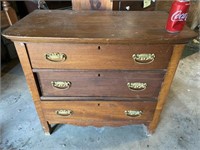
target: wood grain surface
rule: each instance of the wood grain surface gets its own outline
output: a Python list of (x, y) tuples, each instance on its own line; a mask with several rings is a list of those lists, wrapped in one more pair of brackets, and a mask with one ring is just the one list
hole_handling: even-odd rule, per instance
[[(44, 114), (45, 114), (45, 118), (51, 123), (66, 123), (71, 124), (69, 123), (80, 125), (88, 124), (96, 126), (117, 125), (121, 125), (124, 123), (128, 124), (141, 123), (141, 121), (145, 122), (153, 120), (152, 119), (156, 104), (156, 102), (129, 102), (101, 101), (92, 101), (94, 102), (88, 101), (83, 102), (79, 101), (72, 102), (66, 101), (54, 101), (52, 102), (41, 102)], [(126, 110), (138, 110), (143, 111), (143, 115), (136, 117), (132, 117), (126, 116), (124, 112)], [(60, 116), (56, 114), (57, 109), (58, 110), (72, 110), (73, 112), (71, 116)], [(113, 123), (114, 121), (114, 124), (110, 124), (111, 122)]]
[[(70, 97), (81, 97), (85, 96), (92, 97), (114, 97), (137, 98), (155, 98), (158, 96), (161, 85), (164, 78), (164, 72), (147, 72), (113, 71), (80, 71), (41, 71), (37, 72), (38, 77), (42, 94), (42, 96), (49, 96), (47, 97), (54, 96), (61, 97), (65, 96)], [(146, 90), (136, 91), (132, 91), (128, 88), (127, 83), (138, 83), (138, 82), (147, 84)], [(52, 86), (51, 81), (67, 81), (71, 83), (71, 87), (68, 89), (58, 89)]]
[[(139, 70), (162, 69), (166, 69), (172, 53), (173, 45), (162, 44), (158, 44), (153, 45), (145, 44), (126, 45), (112, 44), (107, 45), (105, 44), (66, 44), (44, 43), (28, 43), (27, 46), (29, 55), (31, 60), (31, 64), (33, 68), (52, 68), (57, 69), (55, 68), (64, 69), (108, 69), (106, 70), (112, 69), (119, 70), (117, 69), (124, 70)], [(144, 64), (139, 64), (134, 61), (132, 57), (133, 54), (155, 54), (155, 59), (152, 63)], [(54, 52), (64, 53), (67, 57), (67, 61), (57, 62), (53, 62), (46, 59), (45, 55), (49, 53), (56, 53)]]
[(37, 10), (22, 19), (11, 27), (3, 32), (4, 36), (15, 41), (32, 42), (56, 42), (93, 43), (124, 43), (128, 44), (133, 43), (175, 43), (175, 44), (188, 42), (192, 38), (196, 37), (198, 35), (193, 31), (191, 31), (186, 25), (184, 30), (179, 33), (175, 34), (171, 34), (166, 32), (165, 28), (168, 15), (166, 12), (152, 11), (146, 11), (142, 12), (134, 11), (127, 12), (121, 11), (78, 11), (56, 10)]

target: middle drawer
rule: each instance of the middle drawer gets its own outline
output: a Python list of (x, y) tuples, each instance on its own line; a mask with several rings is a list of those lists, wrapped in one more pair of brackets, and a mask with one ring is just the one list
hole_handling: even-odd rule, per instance
[(114, 97), (135, 98), (155, 98), (158, 96), (159, 92), (164, 76), (165, 72), (163, 71), (145, 71), (141, 72), (137, 71), (82, 71), (63, 71), (35, 70), (38, 78), (41, 91), (41, 96), (46, 97), (54, 97), (52, 96), (61, 97), (80, 97), (84, 96), (89, 97)]

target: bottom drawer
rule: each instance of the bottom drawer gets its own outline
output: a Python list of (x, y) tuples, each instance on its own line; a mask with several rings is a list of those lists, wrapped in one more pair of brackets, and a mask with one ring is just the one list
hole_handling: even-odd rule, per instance
[(43, 101), (42, 104), (43, 111), (45, 116), (45, 119), (51, 124), (62, 123), (79, 125), (104, 126), (112, 126), (125, 125), (139, 123), (150, 122), (152, 119), (156, 105), (156, 102), (150, 101), (135, 102), (107, 101), (51, 101)]

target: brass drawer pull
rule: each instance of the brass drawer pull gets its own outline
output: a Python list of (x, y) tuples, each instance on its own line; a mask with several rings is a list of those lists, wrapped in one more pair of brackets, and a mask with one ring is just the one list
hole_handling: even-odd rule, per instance
[(54, 112), (58, 115), (63, 116), (68, 116), (72, 115), (73, 111), (71, 110), (57, 110)]
[(72, 83), (69, 81), (52, 81), (51, 83), (54, 88), (61, 89), (69, 89), (70, 88)]
[(138, 117), (142, 115), (143, 113), (143, 111), (137, 110), (125, 110), (124, 112), (126, 116), (133, 117)]
[(149, 64), (153, 62), (156, 56), (154, 55), (156, 54), (133, 54), (132, 57), (135, 62), (139, 64)]
[(137, 82), (133, 83), (129, 82), (128, 81), (127, 86), (129, 89), (129, 90), (134, 91), (142, 91), (146, 89), (147, 87), (147, 83), (143, 83)]
[(66, 60), (67, 59), (67, 55), (63, 53), (55, 52), (51, 53), (44, 54), (46, 55), (45, 56), (46, 60), (54, 62), (62, 62)]

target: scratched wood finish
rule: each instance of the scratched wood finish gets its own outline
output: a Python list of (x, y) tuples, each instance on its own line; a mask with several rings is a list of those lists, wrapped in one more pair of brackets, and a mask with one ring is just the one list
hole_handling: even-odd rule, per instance
[[(68, 101), (56, 101), (52, 102), (41, 102), (44, 114), (45, 114), (45, 118), (51, 123), (68, 123), (75, 122), (80, 123), (89, 122), (92, 124), (97, 124), (97, 123), (101, 125), (101, 122), (117, 122), (120, 124), (121, 121), (129, 122), (129, 124), (132, 123), (139, 121), (151, 121), (152, 119), (156, 104), (156, 102), (145, 102), (147, 101), (139, 102), (126, 102), (104, 101), (83, 101), (85, 102), (79, 101), (70, 102)], [(143, 115), (136, 117), (132, 117), (126, 116), (124, 112), (126, 110), (136, 110), (143, 111)], [(58, 110), (72, 110), (73, 112), (71, 116), (60, 116), (56, 114), (57, 109)], [(106, 125), (105, 123), (104, 126)]]
[(140, 44), (149, 43), (157, 43), (155, 44), (167, 43), (165, 44), (173, 43), (175, 44), (188, 42), (192, 38), (197, 36), (196, 32), (191, 31), (186, 25), (183, 31), (178, 34), (171, 34), (166, 32), (165, 28), (168, 15), (166, 12), (152, 11), (146, 12), (129, 11), (131, 12), (115, 11), (84, 11), (42, 10), (37, 10), (35, 11), (18, 22), (10, 28), (3, 32), (4, 36), (15, 41), (32, 42), (43, 42), (54, 43), (59, 42), (82, 43), (120, 43), (129, 44), (142, 43)]
[[(136, 45), (120, 45), (114, 44), (116, 45), (94, 44), (63, 44), (41, 43), (28, 43), (27, 46), (31, 62), (33, 68), (52, 68), (57, 69), (55, 68), (64, 69), (112, 69), (119, 70), (117, 69), (128, 70), (133, 70), (162, 69), (166, 69), (172, 53), (173, 47), (172, 45), (163, 44), (157, 45), (151, 45), (147, 44), (141, 45), (142, 44)], [(146, 64), (139, 64), (134, 61), (132, 57), (133, 54), (145, 54), (143, 53), (151, 54), (155, 54), (155, 59), (152, 63)], [(44, 57), (48, 53), (52, 53), (54, 52), (63, 53), (67, 55), (67, 60), (62, 62), (55, 62), (49, 61)]]
[[(42, 96), (56, 96), (60, 97), (65, 96), (72, 96), (70, 97), (76, 96), (81, 97), (86, 96), (90, 97), (91, 96), (96, 97), (100, 96), (109, 97), (113, 97), (136, 98), (156, 98), (158, 95), (160, 87), (164, 77), (165, 72), (130, 72), (122, 71), (124, 72), (116, 71), (88, 71), (80, 71), (40, 71), (37, 73), (41, 88)], [(132, 91), (128, 88), (127, 83), (135, 83), (137, 82), (144, 83), (148, 84), (145, 90), (137, 91)], [(52, 86), (51, 81), (68, 81), (71, 83), (71, 87), (68, 89), (58, 89)]]

